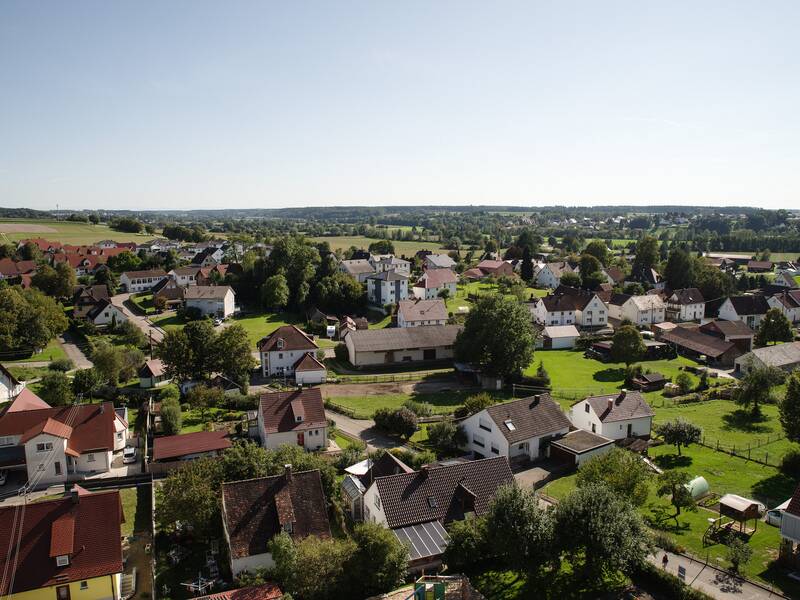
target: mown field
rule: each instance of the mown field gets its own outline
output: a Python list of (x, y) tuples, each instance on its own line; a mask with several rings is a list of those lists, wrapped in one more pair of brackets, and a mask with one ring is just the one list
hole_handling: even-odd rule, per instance
[[(323, 236), (310, 238), (310, 239), (316, 242), (328, 242), (332, 250), (346, 250), (353, 246), (360, 248), (367, 249), (371, 243), (379, 240), (362, 236)], [(443, 251), (441, 244), (435, 242), (399, 241), (392, 241), (397, 255), (408, 257), (413, 256), (416, 252), (420, 250)]]
[(108, 239), (121, 242), (128, 241), (142, 242), (153, 238), (153, 234), (136, 234), (114, 231), (104, 224), (93, 225), (86, 223), (82, 223), (63, 221), (28, 219), (0, 219), (0, 242), (5, 243), (31, 238), (42, 238), (53, 241), (76, 245), (85, 245)]

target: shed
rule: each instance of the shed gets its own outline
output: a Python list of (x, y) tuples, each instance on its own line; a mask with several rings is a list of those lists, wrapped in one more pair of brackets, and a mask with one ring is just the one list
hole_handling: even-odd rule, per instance
[(612, 449), (615, 441), (579, 428), (550, 443), (550, 457), (559, 462), (572, 465), (579, 466), (594, 456), (604, 454)]
[(580, 337), (580, 334), (574, 325), (562, 325), (558, 326), (548, 326), (544, 328), (542, 337), (544, 349), (562, 349), (573, 348), (577, 339)]

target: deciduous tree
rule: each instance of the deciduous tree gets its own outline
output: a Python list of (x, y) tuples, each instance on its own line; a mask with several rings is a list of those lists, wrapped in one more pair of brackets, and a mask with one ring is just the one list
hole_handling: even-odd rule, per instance
[(645, 355), (646, 348), (641, 335), (637, 328), (632, 325), (623, 325), (613, 334), (611, 354), (614, 362), (624, 362), (627, 366), (638, 361)]
[(672, 421), (668, 421), (660, 425), (656, 426), (656, 432), (663, 438), (665, 443), (675, 446), (678, 454), (681, 455), (681, 448), (699, 442), (702, 436), (702, 430), (693, 424), (681, 418)]
[(800, 442), (800, 371), (794, 371), (788, 379), (787, 386), (784, 398), (779, 405), (781, 424), (788, 439), (794, 442)]
[(680, 515), (682, 509), (691, 510), (695, 509), (695, 502), (693, 497), (686, 485), (691, 481), (691, 477), (686, 471), (666, 470), (658, 476), (658, 481), (657, 492), (658, 496), (670, 496), (670, 502), (676, 510), (675, 517)]
[(595, 484), (605, 485), (613, 491), (636, 506), (641, 506), (646, 502), (649, 490), (650, 470), (638, 455), (623, 449), (615, 448), (606, 453), (592, 458), (580, 467), (577, 476), (577, 483), (578, 487)]
[(790, 342), (793, 338), (793, 333), (791, 323), (779, 308), (770, 308), (766, 313), (759, 326), (755, 339), (756, 343), (763, 346), (779, 342)]

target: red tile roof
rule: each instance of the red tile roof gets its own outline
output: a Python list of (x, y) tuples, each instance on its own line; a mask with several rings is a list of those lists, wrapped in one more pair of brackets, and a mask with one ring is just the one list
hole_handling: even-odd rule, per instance
[(798, 517), (800, 517), (800, 484), (798, 484), (791, 499), (789, 504), (786, 509), (786, 512)]
[[(286, 325), (280, 327), (270, 334), (261, 339), (257, 345), (258, 349), (262, 352), (279, 351), (313, 350), (318, 348), (317, 344), (312, 340), (310, 336), (302, 331), (294, 325)], [(283, 340), (283, 344), (281, 348), (278, 347), (278, 340)]]
[(279, 600), (284, 596), (282, 591), (275, 583), (266, 583), (261, 585), (225, 591), (197, 598), (194, 600)]
[(8, 406), (3, 414), (40, 409), (50, 409), (49, 405), (28, 388), (24, 388)]
[[(115, 491), (85, 493), (70, 497), (28, 504), (25, 509), (19, 553), (10, 555), (6, 552), (12, 535), (12, 525), (21, 521), (13, 517), (17, 507), (0, 507), (0, 571), (13, 568), (13, 562), (16, 558), (16, 572), (13, 589), (9, 591), (11, 576), (0, 582), (0, 596), (120, 573), (122, 569), (121, 530), (120, 523), (124, 520), (119, 492)], [(68, 566), (58, 567), (52, 553), (71, 549)]]
[[(312, 388), (287, 392), (264, 393), (260, 399), (260, 409), (263, 419), (266, 433), (271, 433), (307, 430), (326, 426), (327, 422), (325, 415), (323, 402), (319, 388)], [(295, 409), (299, 410), (302, 407), (302, 421), (297, 422)]]
[(432, 269), (425, 271), (416, 284), (417, 287), (432, 288), (437, 288), (447, 284), (453, 283), (454, 285), (458, 280), (457, 275), (447, 268), (443, 268), (441, 269)]
[(319, 470), (292, 473), (290, 478), (285, 474), (275, 476), (225, 483), (222, 487), (223, 517), (230, 544), (231, 558), (240, 558), (266, 553), (269, 540), (283, 530), (281, 520), (292, 519), (292, 538), (298, 540), (310, 535), (326, 538), (331, 536), (324, 493)]
[(46, 434), (65, 439), (69, 439), (72, 435), (73, 431), (72, 427), (64, 423), (57, 421), (52, 418), (47, 419), (36, 424), (27, 430), (20, 439), (20, 443), (24, 443), (33, 438), (41, 434)]
[(326, 370), (326, 367), (310, 353), (307, 353), (296, 362), (294, 366), (294, 371), (313, 371)]
[(115, 411), (111, 401), (100, 404), (86, 404), (67, 407), (45, 408), (14, 412), (6, 411), (0, 418), (0, 436), (17, 435), (21, 436), (36, 426), (42, 426), (49, 419), (65, 424), (70, 423), (72, 430), (67, 447), (78, 454), (93, 450), (110, 449), (114, 447), (114, 427)]
[(153, 460), (157, 461), (173, 459), (192, 454), (224, 450), (232, 446), (227, 431), (201, 431), (192, 433), (154, 438)]

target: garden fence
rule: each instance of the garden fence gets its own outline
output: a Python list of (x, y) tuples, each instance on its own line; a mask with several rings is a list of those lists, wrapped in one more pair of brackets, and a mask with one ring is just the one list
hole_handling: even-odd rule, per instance
[(431, 370), (427, 371), (417, 371), (408, 373), (364, 375), (340, 375), (338, 376), (341, 383), (383, 383), (409, 381), (417, 381), (438, 375), (447, 375), (452, 372), (449, 370)]
[(721, 443), (719, 439), (710, 439), (703, 436), (699, 444), (708, 448), (742, 458), (768, 466), (775, 467), (780, 467), (781, 459), (782, 455), (778, 451), (760, 450), (759, 449), (780, 440), (785, 439), (785, 435), (777, 434), (768, 436), (761, 438), (755, 438), (752, 443), (738, 445)]

